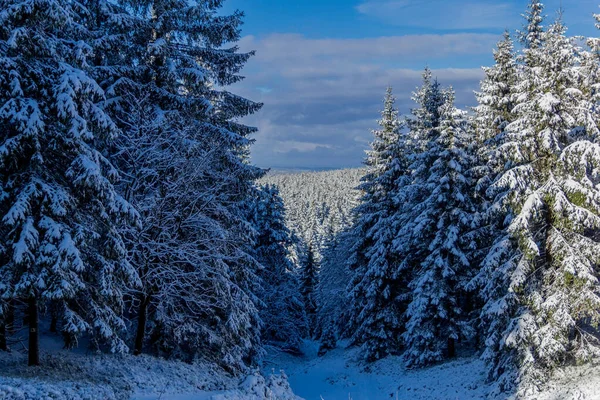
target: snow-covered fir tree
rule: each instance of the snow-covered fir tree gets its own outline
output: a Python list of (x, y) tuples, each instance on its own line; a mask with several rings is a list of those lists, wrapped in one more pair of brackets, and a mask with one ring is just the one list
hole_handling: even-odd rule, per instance
[(317, 288), (319, 281), (319, 266), (316, 262), (312, 244), (309, 244), (305, 263), (302, 268), (301, 277), (301, 285), (300, 289), (304, 303), (309, 326), (309, 332), (311, 336), (314, 334), (316, 327), (317, 305)]
[(335, 349), (337, 344), (337, 330), (335, 324), (330, 323), (326, 325), (320, 338), (318, 353), (318, 356), (323, 356), (329, 351)]
[(302, 296), (298, 271), (290, 259), (289, 249), (292, 244), (289, 230), (285, 224), (285, 209), (277, 188), (271, 185), (264, 185), (255, 201), (253, 212), (253, 221), (257, 234), (255, 249), (257, 259), (263, 267), (259, 274), (262, 280), (261, 299), (263, 303), (261, 310), (261, 315), (263, 326), (263, 337), (265, 341), (278, 346), (287, 351), (298, 353), (302, 339), (307, 336), (308, 328), (304, 302)]
[(315, 335), (324, 341), (327, 331), (335, 336), (347, 336), (351, 324), (350, 313), (350, 306), (346, 289), (351, 279), (351, 274), (346, 265), (356, 238), (352, 235), (353, 231), (350, 227), (335, 236), (333, 240), (329, 242), (323, 253), (323, 260), (320, 268), (319, 279), (316, 296), (318, 308)]
[(483, 68), (485, 76), (480, 86), (480, 90), (476, 95), (478, 105), (475, 109), (475, 120), (477, 132), (478, 145), (483, 146), (489, 141), (501, 135), (508, 124), (515, 120), (513, 112), (515, 100), (514, 89), (518, 82), (518, 68), (512, 38), (507, 30), (502, 40), (498, 42), (497, 47), (494, 51), (495, 65)]
[(542, 46), (544, 38), (543, 31), (544, 33), (544, 5), (542, 2), (535, 0), (530, 0), (526, 13), (522, 15), (526, 20), (522, 30), (518, 32), (519, 40), (524, 47), (528, 49), (537, 49)]
[(404, 264), (410, 264), (411, 260), (412, 233), (414, 218), (420, 211), (420, 207), (425, 206), (421, 200), (429, 196), (425, 181), (414, 178), (421, 176), (426, 176), (431, 162), (427, 155), (430, 144), (439, 137), (441, 117), (440, 111), (445, 103), (445, 97), (443, 89), (437, 80), (433, 78), (432, 71), (426, 67), (422, 75), (422, 84), (412, 95), (412, 99), (418, 107), (411, 109), (411, 116), (405, 120), (408, 130), (403, 144), (404, 150), (403, 155), (408, 173), (401, 174), (397, 179), (401, 182), (395, 185), (396, 191), (392, 194), (395, 204), (403, 205), (395, 211), (394, 222), (398, 225), (394, 245), (395, 251), (402, 256)]
[(93, 53), (93, 42), (102, 39), (103, 32), (95, 32), (80, 22), (96, 18), (95, 10), (83, 4), (60, 0), (33, 2), (3, 0), (0, 4), (0, 62), (3, 72), (0, 77), (0, 123), (2, 127), (0, 153), (2, 188), (1, 203), (2, 225), (0, 236), (2, 255), (0, 270), (0, 298), (24, 300), (28, 305), (30, 364), (38, 364), (38, 309), (49, 302), (60, 312), (62, 333), (69, 339), (67, 345), (74, 345), (76, 338), (85, 332), (98, 341), (107, 344), (112, 351), (125, 351), (127, 347), (121, 336), (125, 326), (122, 316), (124, 288), (135, 286), (139, 281), (135, 270), (125, 258), (126, 250), (118, 229), (119, 225), (135, 222), (136, 212), (113, 188), (118, 172), (98, 149), (103, 143), (111, 141), (120, 131), (104, 109), (107, 96), (96, 80), (93, 59), (102, 55)]
[[(515, 120), (514, 108), (516, 99), (514, 91), (519, 80), (519, 70), (512, 40), (509, 33), (505, 32), (503, 39), (499, 42), (494, 53), (495, 64), (491, 67), (484, 67), (485, 78), (481, 82), (480, 91), (476, 93), (478, 104), (475, 108), (474, 125), (476, 136), (474, 152), (478, 156), (471, 174), (477, 181), (475, 197), (479, 205), (479, 214), (475, 218), (480, 229), (489, 229), (487, 236), (494, 239), (499, 224), (501, 229), (503, 215), (503, 211), (491, 207), (486, 191), (494, 181), (497, 175), (503, 171), (504, 166), (502, 160), (495, 153), (505, 138), (506, 126)], [(484, 248), (486, 244), (481, 244)]]
[[(472, 217), (472, 232), (473, 250), (471, 254), (471, 264), (478, 266), (482, 264), (495, 241), (506, 234), (507, 215), (510, 205), (505, 201), (498, 201), (495, 191), (490, 189), (497, 177), (504, 172), (505, 162), (499, 153), (499, 149), (506, 139), (506, 127), (516, 119), (514, 109), (516, 98), (515, 89), (519, 81), (520, 69), (509, 32), (505, 32), (503, 39), (499, 42), (494, 53), (495, 64), (491, 67), (484, 67), (485, 76), (476, 95), (478, 105), (475, 109), (474, 126), (475, 132), (474, 165), (469, 172), (474, 181), (475, 187), (472, 195), (475, 208)], [(478, 274), (468, 286), (474, 296), (469, 299), (476, 307), (480, 306), (479, 286), (484, 283), (478, 280), (483, 276)], [(477, 339), (481, 340), (481, 332), (488, 328), (484, 320), (476, 324)]]
[[(417, 154), (422, 154), (427, 150), (429, 142), (438, 137), (439, 133), (440, 119), (440, 110), (445, 101), (444, 95), (441, 86), (437, 80), (433, 78), (432, 71), (427, 67), (423, 73), (423, 81), (421, 86), (417, 91), (413, 93), (412, 100), (419, 106), (411, 110), (412, 117), (408, 119), (409, 137), (414, 148), (413, 152)], [(417, 161), (412, 158), (411, 161)]]
[(143, 231), (127, 231), (127, 246), (132, 260), (142, 279), (142, 288), (131, 295), (132, 318), (137, 318), (136, 353), (146, 350), (192, 360), (196, 357), (210, 358), (232, 370), (241, 370), (260, 353), (260, 325), (254, 290), (258, 265), (251, 255), (253, 231), (247, 220), (247, 204), (254, 196), (254, 182), (264, 172), (247, 162), (251, 134), (256, 130), (239, 123), (238, 119), (258, 110), (261, 106), (227, 91), (225, 87), (243, 78), (237, 74), (252, 54), (238, 52), (234, 44), (240, 37), (241, 13), (224, 16), (219, 14), (222, 1), (120, 0), (103, 4), (104, 22), (112, 34), (111, 38), (96, 45), (110, 47), (113, 42), (124, 42), (119, 50), (100, 60), (102, 84), (115, 98), (110, 109), (123, 132), (123, 139), (112, 148), (112, 156), (125, 178), (118, 188), (141, 211)]
[(381, 129), (373, 131), (375, 139), (372, 143), (365, 162), (368, 168), (362, 183), (359, 187), (364, 193), (361, 203), (356, 209), (356, 224), (352, 235), (356, 238), (348, 264), (353, 278), (348, 286), (351, 303), (351, 317), (353, 328), (352, 342), (363, 346), (365, 357), (371, 361), (400, 351), (400, 336), (404, 329), (402, 319), (404, 305), (401, 294), (405, 285), (405, 277), (400, 269), (400, 262), (393, 250), (393, 243), (395, 236), (393, 217), (397, 214), (398, 205), (395, 200), (395, 195), (404, 178), (408, 176), (407, 145), (405, 135), (402, 131), (403, 125), (399, 118), (391, 88), (389, 88), (385, 97), (381, 120), (379, 122)]
[(430, 68), (425, 68), (422, 85), (413, 93), (412, 98), (418, 106), (411, 110), (411, 117), (407, 119), (408, 132), (404, 141), (404, 150), (403, 154), (407, 168), (406, 172), (398, 176), (393, 195), (393, 201), (397, 206), (389, 220), (393, 238), (391, 249), (399, 262), (397, 269), (402, 276), (403, 283), (401, 292), (397, 294), (397, 299), (404, 303), (402, 319), (406, 324), (406, 308), (411, 297), (409, 285), (414, 269), (418, 267), (424, 258), (420, 251), (424, 249), (416, 234), (425, 227), (414, 224), (417, 218), (428, 205), (424, 202), (429, 196), (430, 189), (426, 178), (433, 159), (427, 157), (429, 146), (439, 135), (441, 116), (440, 112), (445, 100), (443, 91), (438, 81), (434, 79)]
[(430, 167), (421, 169), (425, 174), (414, 177), (428, 192), (428, 197), (421, 201), (424, 205), (414, 220), (414, 247), (421, 260), (414, 270), (410, 286), (411, 300), (406, 312), (406, 331), (403, 335), (406, 348), (404, 355), (409, 366), (427, 365), (455, 355), (455, 344), (458, 339), (470, 336), (470, 330), (466, 320), (465, 304), (462, 299), (466, 284), (471, 277), (471, 265), (468, 255), (471, 244), (467, 234), (471, 229), (471, 216), (473, 209), (470, 179), (466, 174), (473, 162), (468, 152), (468, 145), (474, 138), (464, 112), (455, 109), (453, 90), (447, 90), (444, 94), (445, 102), (439, 111), (439, 135), (431, 141), (421, 161)]
[[(596, 104), (600, 104), (600, 38), (596, 37), (587, 38), (588, 51), (580, 53), (582, 72), (586, 81), (585, 85), (590, 89), (590, 94), (591, 98)], [(594, 14), (595, 24), (596, 29), (600, 30), (600, 14)]]
[(517, 86), (516, 120), (507, 127), (506, 139), (499, 150), (506, 161), (505, 170), (490, 189), (495, 195), (497, 202), (507, 202), (511, 206), (507, 218), (510, 223), (507, 234), (498, 238), (483, 264), (482, 293), (486, 301), (482, 317), (488, 327), (485, 356), (490, 366), (490, 377), (497, 381), (498, 390), (517, 390), (518, 395), (534, 393), (557, 366), (573, 362), (583, 362), (600, 355), (598, 338), (594, 333), (599, 317), (600, 302), (596, 270), (599, 246), (595, 234), (600, 223), (596, 171), (599, 159), (595, 110), (580, 62), (581, 50), (572, 38), (566, 37), (564, 24), (559, 20), (542, 34), (541, 47), (531, 47), (524, 50), (526, 59), (537, 59), (536, 67), (526, 67)]

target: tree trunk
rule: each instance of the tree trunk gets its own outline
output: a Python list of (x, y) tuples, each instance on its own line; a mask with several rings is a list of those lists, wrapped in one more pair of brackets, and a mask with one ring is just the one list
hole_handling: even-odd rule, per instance
[(143, 347), (145, 336), (145, 332), (147, 320), (147, 312), (148, 306), (150, 302), (150, 296), (141, 295), (140, 300), (140, 304), (139, 308), (137, 329), (135, 343), (134, 351), (134, 355), (138, 355), (142, 354)]
[(14, 333), (14, 306), (11, 299), (9, 300), (6, 306), (5, 312), (3, 317), (0, 323), (0, 351), (10, 351), (8, 344), (8, 339), (10, 335)]
[(7, 334), (7, 329), (6, 316), (4, 316), (2, 320), (0, 322), (0, 351), (8, 351)]
[(28, 363), (29, 366), (36, 366), (40, 365), (39, 350), (39, 330), (38, 303), (36, 295), (32, 295), (28, 301), (28, 312), (29, 316), (28, 320), (29, 326), (29, 340)]
[(55, 333), (59, 332), (58, 331), (57, 329), (58, 317), (58, 311), (55, 306), (52, 307), (51, 315), (50, 332)]
[(448, 358), (452, 358), (455, 357), (456, 353), (455, 348), (455, 339), (451, 338), (448, 338)]
[(15, 306), (12, 299), (8, 301), (7, 309), (4, 321), (6, 326), (7, 332), (9, 335), (15, 333), (16, 329), (15, 328)]

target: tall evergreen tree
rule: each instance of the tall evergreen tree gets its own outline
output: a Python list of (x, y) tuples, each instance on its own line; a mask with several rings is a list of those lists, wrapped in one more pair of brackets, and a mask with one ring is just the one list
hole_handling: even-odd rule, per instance
[[(475, 211), (472, 216), (474, 249), (471, 254), (471, 262), (479, 267), (484, 264), (488, 253), (498, 238), (506, 236), (507, 218), (510, 208), (507, 201), (498, 201), (496, 192), (492, 187), (498, 176), (504, 172), (505, 162), (500, 151), (507, 135), (507, 126), (516, 120), (516, 115), (513, 111), (516, 104), (515, 88), (519, 82), (520, 70), (509, 33), (505, 32), (494, 53), (495, 65), (484, 69), (485, 77), (481, 84), (480, 92), (476, 93), (478, 105), (475, 109), (474, 127), (476, 134), (475, 164), (469, 173), (475, 179), (475, 187), (472, 194), (475, 205)], [(470, 300), (478, 307), (481, 300), (479, 293), (482, 286), (486, 284), (484, 274), (478, 273), (468, 287), (476, 296)], [(487, 327), (486, 321), (479, 321), (477, 328), (477, 336), (480, 340)], [(490, 259), (486, 262), (494, 263), (499, 261)]]
[(349, 264), (352, 275), (352, 279), (348, 287), (352, 303), (352, 320), (355, 327), (353, 338), (354, 343), (363, 345), (366, 358), (372, 361), (400, 351), (400, 336), (404, 329), (401, 318), (404, 303), (399, 296), (403, 286), (403, 277), (399, 269), (399, 262), (392, 250), (395, 235), (392, 217), (396, 214), (397, 204), (395, 200), (396, 187), (408, 173), (407, 169), (406, 142), (391, 88), (387, 92), (380, 122), (381, 129), (373, 132), (375, 139), (369, 152), (365, 164), (369, 167), (360, 188), (364, 193), (361, 204), (356, 209), (357, 217), (354, 237), (358, 238), (353, 248)]
[(470, 230), (470, 216), (473, 210), (470, 179), (466, 174), (472, 164), (472, 160), (467, 150), (473, 135), (464, 113), (455, 109), (453, 90), (445, 92), (445, 104), (439, 109), (440, 118), (439, 135), (429, 145), (424, 160), (429, 166), (425, 175), (416, 176), (428, 190), (429, 195), (423, 202), (424, 206), (414, 221), (417, 251), (423, 259), (415, 269), (410, 287), (412, 291), (411, 300), (406, 313), (407, 327), (403, 337), (406, 344), (405, 358), (410, 366), (426, 365), (455, 355), (455, 340), (470, 336), (470, 330), (466, 320), (465, 304), (460, 301), (467, 282), (471, 276), (471, 265), (467, 255), (471, 246), (467, 234)]
[(316, 292), (319, 281), (319, 267), (315, 258), (312, 244), (309, 244), (307, 251), (305, 264), (302, 266), (301, 285), (301, 292), (304, 301), (306, 313), (308, 320), (309, 332), (312, 337), (314, 335), (316, 328), (317, 306)]
[[(257, 111), (262, 106), (227, 91), (226, 87), (242, 79), (239, 72), (252, 53), (240, 53), (234, 43), (239, 39), (242, 14), (220, 15), (221, 0), (119, 0), (102, 3), (103, 17), (94, 22), (112, 33), (106, 40), (95, 43), (98, 48), (115, 49), (95, 61), (99, 66), (98, 79), (114, 98), (110, 110), (124, 133), (124, 140), (112, 149), (112, 157), (127, 178), (119, 188), (141, 210), (144, 229), (141, 234), (129, 231), (127, 246), (137, 269), (143, 279), (141, 290), (132, 294), (132, 308), (137, 310), (136, 353), (145, 348), (185, 358), (208, 357), (233, 370), (242, 369), (260, 353), (260, 323), (253, 286), (258, 265), (252, 256), (253, 232), (247, 218), (247, 204), (255, 195), (254, 181), (264, 173), (248, 162), (249, 136), (256, 130), (238, 122), (239, 118)], [(140, 120), (136, 104), (146, 105)]]
[(292, 243), (289, 231), (285, 224), (285, 212), (283, 202), (279, 195), (278, 189), (274, 186), (267, 185), (262, 187), (260, 193), (255, 202), (253, 222), (257, 230), (256, 249), (256, 257), (263, 267), (259, 275), (262, 279), (262, 300), (264, 304), (261, 310), (261, 314), (263, 325), (263, 337), (265, 341), (275, 344), (288, 351), (299, 352), (301, 341), (307, 334), (307, 319), (297, 269), (290, 260), (289, 249)]
[[(600, 104), (600, 38), (596, 37), (591, 37), (587, 39), (587, 43), (589, 50), (581, 53), (581, 62), (584, 76), (586, 80), (585, 86), (589, 88), (591, 98), (597, 105)], [(596, 29), (600, 30), (600, 14), (594, 14), (595, 24)]]
[[(415, 154), (424, 154), (426, 151), (430, 142), (439, 136), (440, 119), (441, 119), (440, 111), (445, 102), (444, 94), (440, 84), (433, 76), (432, 72), (427, 66), (423, 73), (423, 81), (421, 87), (413, 94), (412, 99), (418, 106), (411, 110), (412, 118), (408, 119), (407, 126), (408, 124), (410, 138)], [(412, 159), (413, 162), (418, 160)]]
[(498, 42), (497, 47), (494, 51), (495, 64), (491, 67), (484, 67), (485, 78), (481, 83), (480, 91), (476, 94), (478, 105), (475, 109), (475, 118), (478, 140), (478, 145), (485, 147), (487, 142), (502, 135), (509, 123), (513, 122), (515, 118), (513, 111), (515, 104), (514, 88), (518, 82), (518, 68), (512, 38), (507, 30), (502, 40)]
[(476, 131), (475, 150), (477, 158), (471, 174), (477, 181), (476, 185), (475, 200), (478, 204), (478, 209), (474, 217), (475, 230), (479, 231), (479, 237), (488, 238), (477, 246), (485, 252), (494, 239), (504, 227), (505, 207), (492, 207), (494, 200), (487, 192), (499, 173), (503, 173), (504, 165), (502, 159), (497, 153), (506, 137), (506, 127), (516, 119), (514, 109), (516, 100), (515, 89), (519, 81), (519, 67), (517, 63), (512, 40), (509, 33), (505, 32), (503, 39), (499, 43), (494, 53), (495, 63), (494, 67), (484, 67), (485, 77), (481, 84), (480, 92), (476, 93), (478, 105), (475, 109), (474, 125)]
[(415, 234), (426, 227), (415, 224), (416, 219), (427, 207), (425, 201), (430, 195), (430, 188), (426, 178), (435, 159), (428, 156), (428, 148), (440, 137), (441, 111), (445, 101), (445, 96), (437, 79), (433, 79), (431, 70), (427, 67), (423, 74), (423, 85), (411, 96), (418, 106), (411, 110), (412, 117), (407, 119), (408, 132), (404, 141), (406, 172), (398, 177), (393, 196), (394, 202), (398, 206), (391, 220), (393, 236), (392, 251), (400, 261), (398, 269), (403, 275), (403, 289), (398, 298), (406, 303), (410, 301), (411, 292), (408, 286), (413, 272), (426, 256), (420, 252), (425, 249)]
[(526, 13), (522, 15), (526, 21), (522, 31), (518, 32), (519, 36), (519, 40), (524, 47), (528, 49), (538, 49), (543, 45), (544, 35), (543, 36), (544, 28), (543, 24), (544, 20), (544, 5), (542, 2), (535, 0), (530, 0)]
[(352, 246), (356, 240), (352, 235), (352, 231), (350, 228), (337, 234), (325, 249), (319, 275), (319, 284), (317, 290), (317, 302), (318, 306), (317, 321), (317, 334), (321, 339), (326, 331), (330, 331), (334, 335), (344, 335), (351, 322), (348, 315), (350, 304), (347, 300), (347, 295), (346, 288), (350, 280), (350, 274), (346, 265)]
[(565, 35), (566, 29), (560, 19), (543, 34), (541, 47), (525, 49), (526, 57), (539, 60), (535, 68), (526, 68), (518, 86), (517, 119), (507, 127), (507, 139), (500, 149), (506, 161), (506, 169), (491, 188), (498, 202), (508, 202), (511, 206), (507, 236), (499, 237), (484, 262), (484, 279), (483, 295), (487, 301), (482, 317), (488, 326), (485, 357), (491, 365), (490, 377), (496, 380), (499, 391), (517, 389), (519, 394), (535, 392), (555, 367), (571, 362), (582, 362), (600, 354), (598, 338), (590, 328), (598, 323), (600, 302), (598, 282), (595, 269), (600, 261), (597, 256), (599, 248), (595, 233), (600, 225), (598, 195), (593, 171), (600, 161), (597, 146), (594, 141), (598, 133), (588, 89), (584, 85), (578, 47)]
[(72, 339), (86, 332), (99, 340), (107, 341), (112, 351), (125, 351), (127, 347), (121, 338), (121, 332), (125, 327), (121, 314), (124, 289), (138, 283), (137, 273), (125, 259), (126, 251), (117, 227), (123, 222), (136, 220), (136, 211), (112, 188), (119, 175), (110, 163), (97, 149), (103, 142), (112, 140), (120, 131), (104, 110), (106, 94), (94, 79), (93, 42), (100, 39), (100, 33), (91, 30), (80, 22), (95, 18), (94, 8), (87, 8), (85, 4), (59, 0), (48, 0), (32, 3), (10, 0), (2, 0), (0, 4), (0, 64), (5, 72), (0, 77), (0, 174), (2, 181), (0, 241), (3, 261), (0, 267), (0, 299), (22, 299), (28, 303), (29, 339), (29, 365), (39, 364), (39, 340), (38, 311), (41, 304), (52, 301), (61, 312), (63, 333)]

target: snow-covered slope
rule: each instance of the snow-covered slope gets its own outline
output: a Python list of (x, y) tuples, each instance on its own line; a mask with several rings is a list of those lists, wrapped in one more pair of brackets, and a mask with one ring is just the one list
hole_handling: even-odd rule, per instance
[(361, 178), (365, 173), (364, 169), (349, 169), (315, 172), (287, 173), (275, 173), (271, 172), (260, 182), (264, 184), (272, 184), (278, 187), (286, 209), (286, 221), (288, 226), (305, 245), (311, 244), (320, 261), (321, 252), (324, 246), (338, 233), (349, 226), (352, 220), (352, 210), (356, 205), (360, 193), (356, 190)]
[(298, 398), (291, 392), (285, 376), (275, 375), (265, 378), (257, 373), (241, 378), (235, 378), (208, 364), (199, 364), (193, 365), (146, 356), (87, 354), (56, 349), (42, 355), (42, 367), (26, 367), (26, 356), (17, 351), (10, 353), (0, 352), (0, 400), (31, 400), (35, 399), (78, 400), (159, 400), (261, 400), (267, 398), (282, 400), (297, 400)]
[[(484, 363), (477, 357), (466, 357), (424, 369), (406, 370), (403, 361), (397, 357), (390, 357), (371, 364), (364, 364), (358, 360), (358, 348), (344, 348), (347, 343), (343, 343), (322, 357), (317, 356), (318, 345), (314, 342), (305, 342), (303, 357), (297, 357), (272, 349), (268, 354), (263, 373), (271, 373), (283, 370), (288, 377), (291, 387), (296, 394), (307, 400), (451, 400), (486, 399), (491, 388), (486, 382), (486, 372)], [(571, 367), (557, 373), (549, 385), (542, 393), (526, 400), (600, 400), (600, 367)], [(505, 400), (506, 395), (492, 400)]]
[(419, 399), (428, 400), (475, 399), (484, 397), (486, 391), (484, 365), (479, 359), (469, 358), (462, 359), (438, 366), (421, 370), (409, 371), (403, 367), (404, 363), (398, 357), (390, 357), (370, 365), (362, 364), (358, 359), (358, 349), (344, 349), (344, 342), (336, 349), (329, 352), (322, 357), (317, 357), (317, 344), (313, 342), (305, 342), (305, 357), (296, 357), (276, 351), (269, 353), (265, 367), (266, 372), (283, 370), (288, 377), (291, 386), (296, 394), (308, 400), (349, 400)]

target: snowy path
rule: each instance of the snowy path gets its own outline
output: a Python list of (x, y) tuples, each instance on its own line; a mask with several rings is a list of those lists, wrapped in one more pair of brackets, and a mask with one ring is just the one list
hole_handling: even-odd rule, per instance
[(284, 370), (295, 393), (307, 400), (349, 400), (420, 399), (424, 400), (483, 399), (487, 388), (483, 363), (477, 358), (460, 359), (438, 366), (416, 371), (406, 371), (400, 359), (393, 357), (375, 363), (366, 370), (361, 364), (355, 361), (357, 353), (354, 349), (346, 350), (339, 347), (322, 357), (318, 357), (316, 344), (306, 341), (304, 357), (296, 357), (283, 353), (274, 351), (270, 352), (265, 363), (265, 372)]

